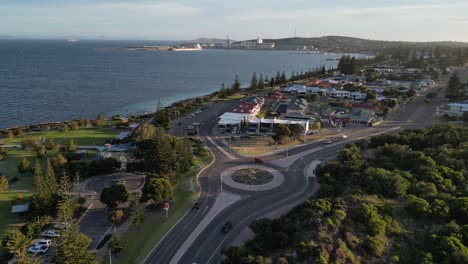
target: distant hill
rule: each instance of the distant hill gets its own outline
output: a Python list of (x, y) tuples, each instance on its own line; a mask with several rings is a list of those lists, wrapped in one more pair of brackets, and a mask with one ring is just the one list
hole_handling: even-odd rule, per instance
[(427, 48), (437, 46), (450, 46), (454, 47), (463, 46), (468, 46), (468, 43), (464, 42), (453, 42), (449, 41), (435, 42), (416, 42), (394, 41), (390, 41), (372, 40), (359, 38), (340, 36), (325, 36), (321, 37), (301, 38), (300, 37), (294, 38), (270, 39), (263, 39), (264, 42), (274, 42), (277, 49), (293, 50), (297, 49), (301, 49), (305, 46), (308, 48), (316, 48), (320, 50), (335, 52), (372, 52), (388, 48), (392, 48), (404, 45), (414, 46), (420, 48)]
[(215, 44), (222, 44), (226, 43), (226, 39), (212, 38), (197, 38), (199, 39), (189, 40), (183, 41), (183, 43), (192, 43)]

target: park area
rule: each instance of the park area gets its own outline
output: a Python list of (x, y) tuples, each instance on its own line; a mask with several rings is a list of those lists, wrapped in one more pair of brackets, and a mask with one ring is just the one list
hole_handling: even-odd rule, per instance
[[(45, 168), (46, 157), (38, 158), (35, 150), (23, 150), (20, 146), (12, 148), (4, 148), (6, 151), (6, 157), (0, 161), (0, 175), (6, 176), (9, 181), (9, 185), (7, 189), (0, 193), (0, 238), (3, 238), (8, 233), (16, 229), (26, 221), (24, 217), (11, 214), (11, 209), (13, 205), (27, 203), (27, 199), (31, 196), (34, 188), (33, 183), (33, 177), (31, 173), (22, 174), (18, 172), (18, 165), (23, 158), (27, 159), (30, 166), (34, 166), (37, 160)], [(112, 140), (121, 130), (103, 126), (81, 128), (77, 130), (70, 130), (66, 132), (55, 131), (57, 130), (24, 133), (22, 136), (17, 136), (13, 138), (6, 138), (0, 139), (0, 143), (7, 145), (20, 145), (25, 140), (32, 139), (36, 140), (41, 138), (53, 140), (56, 146), (68, 144), (69, 139), (73, 139), (77, 145), (100, 146), (106, 143), (106, 140)], [(57, 148), (47, 152), (47, 157), (53, 157), (60, 152)], [(62, 155), (66, 156), (66, 152)]]

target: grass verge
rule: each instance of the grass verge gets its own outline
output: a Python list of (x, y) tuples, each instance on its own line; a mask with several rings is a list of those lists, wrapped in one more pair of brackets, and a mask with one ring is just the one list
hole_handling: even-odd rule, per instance
[(54, 140), (55, 144), (67, 145), (69, 139), (74, 139), (77, 145), (101, 145), (105, 144), (107, 139), (114, 139), (115, 137), (120, 131), (117, 129), (101, 126), (91, 127), (81, 128), (77, 130), (70, 130), (66, 132), (61, 132), (56, 130), (36, 132), (25, 133), (25, 135), (20, 137), (16, 137), (12, 139), (5, 139), (4, 142), (6, 144), (21, 144), (22, 141), (26, 139), (32, 139), (45, 138)]
[(147, 218), (143, 224), (136, 228), (131, 226), (122, 238), (127, 242), (125, 250), (117, 257), (113, 257), (114, 262), (121, 263), (141, 263), (153, 248), (163, 237), (184, 215), (192, 206), (194, 202), (199, 196), (199, 188), (197, 183), (196, 176), (202, 169), (210, 164), (213, 158), (211, 153), (207, 157), (195, 159), (195, 163), (191, 171), (186, 174), (183, 180), (176, 185), (174, 191), (174, 200), (166, 219), (165, 212), (159, 208), (147, 212)]

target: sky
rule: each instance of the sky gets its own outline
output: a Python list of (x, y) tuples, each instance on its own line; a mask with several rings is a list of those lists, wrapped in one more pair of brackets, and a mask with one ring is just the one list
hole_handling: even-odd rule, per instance
[(462, 0), (325, 0), (162, 0), (40, 0), (0, 0), (0, 37), (41, 38), (115, 39), (162, 40), (184, 40), (202, 37), (225, 38), (227, 34), (233, 40), (243, 40), (257, 38), (276, 38), (293, 37), (295, 30), (298, 37), (315, 37), (331, 35), (337, 35), (384, 40), (423, 41), (468, 41), (468, 0)]

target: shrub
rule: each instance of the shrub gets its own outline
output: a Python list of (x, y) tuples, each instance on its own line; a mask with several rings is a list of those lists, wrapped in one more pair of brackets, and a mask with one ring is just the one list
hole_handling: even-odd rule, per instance
[(124, 218), (124, 214), (122, 210), (115, 210), (109, 215), (109, 220), (113, 223), (115, 224), (119, 224), (123, 222)]

